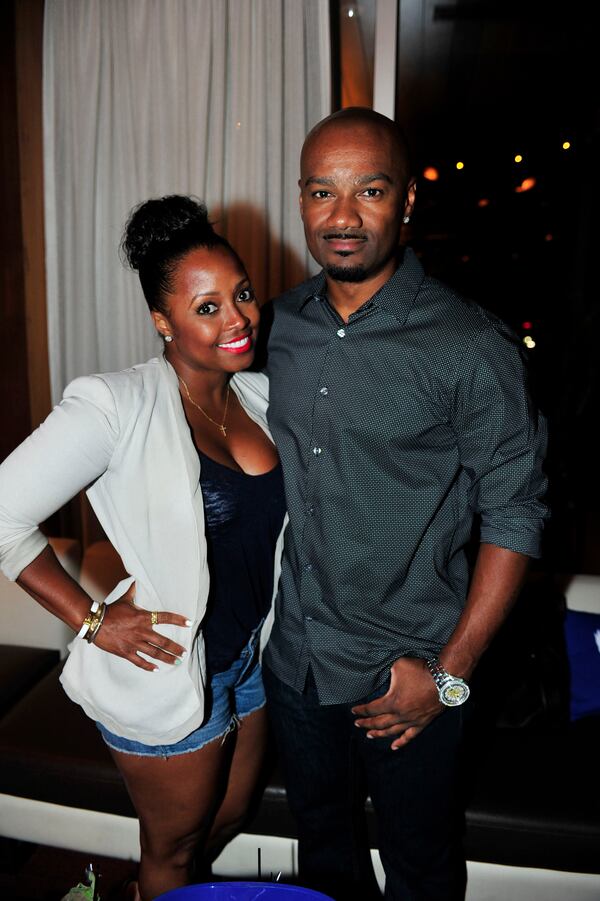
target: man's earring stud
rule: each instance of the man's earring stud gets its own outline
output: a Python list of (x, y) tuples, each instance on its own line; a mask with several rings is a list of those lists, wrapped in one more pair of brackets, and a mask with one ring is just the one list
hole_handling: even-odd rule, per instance
[(407, 215), (403, 217), (403, 222), (404, 224), (408, 224), (410, 220), (410, 216)]

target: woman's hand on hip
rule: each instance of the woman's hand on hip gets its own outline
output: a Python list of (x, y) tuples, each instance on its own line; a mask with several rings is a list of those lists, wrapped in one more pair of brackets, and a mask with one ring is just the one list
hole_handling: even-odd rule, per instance
[(156, 631), (154, 626), (167, 624), (189, 629), (191, 623), (182, 615), (165, 611), (152, 612), (139, 607), (134, 603), (136, 585), (135, 581), (121, 598), (107, 606), (103, 623), (98, 632), (94, 643), (103, 650), (128, 660), (133, 664), (145, 670), (152, 671), (159, 668), (139, 655), (142, 653), (147, 656), (171, 665), (179, 664), (187, 652), (184, 647)]

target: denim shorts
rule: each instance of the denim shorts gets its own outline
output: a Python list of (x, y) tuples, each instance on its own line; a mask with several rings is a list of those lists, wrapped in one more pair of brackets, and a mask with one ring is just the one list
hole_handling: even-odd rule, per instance
[(250, 640), (234, 663), (226, 670), (213, 675), (205, 692), (205, 718), (202, 725), (177, 743), (165, 745), (148, 745), (118, 736), (110, 732), (101, 723), (96, 723), (106, 744), (116, 751), (140, 756), (167, 757), (194, 752), (218, 738), (224, 739), (226, 735), (237, 727), (244, 718), (264, 706), (266, 702), (258, 653), (260, 627), (254, 631)]

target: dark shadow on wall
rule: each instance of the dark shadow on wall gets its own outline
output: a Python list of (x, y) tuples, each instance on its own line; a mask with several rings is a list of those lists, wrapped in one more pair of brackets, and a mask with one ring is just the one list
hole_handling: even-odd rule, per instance
[(307, 277), (303, 242), (301, 248), (294, 248), (282, 241), (276, 232), (282, 230), (283, 223), (279, 220), (271, 225), (264, 211), (250, 204), (240, 202), (215, 210), (212, 219), (217, 231), (226, 236), (238, 253), (245, 264), (261, 305), (285, 290), (302, 281)]
[[(262, 309), (260, 336), (252, 369), (257, 370), (262, 369), (266, 362), (266, 344), (272, 316), (269, 301), (284, 291), (305, 280), (309, 275), (306, 264), (304, 238), (301, 248), (294, 248), (280, 239), (271, 226), (264, 212), (251, 204), (240, 202), (214, 212), (212, 220), (217, 231), (225, 236), (239, 254), (246, 267)], [(276, 225), (281, 229), (282, 224), (280, 220)]]

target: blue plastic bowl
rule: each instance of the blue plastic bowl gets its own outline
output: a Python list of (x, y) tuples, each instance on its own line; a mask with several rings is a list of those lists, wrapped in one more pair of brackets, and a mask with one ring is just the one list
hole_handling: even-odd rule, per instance
[(159, 896), (155, 901), (333, 901), (333, 899), (319, 892), (296, 886), (279, 883), (241, 882), (223, 882), (192, 885), (172, 890)]

